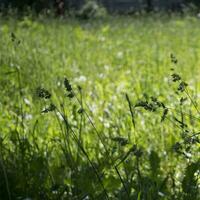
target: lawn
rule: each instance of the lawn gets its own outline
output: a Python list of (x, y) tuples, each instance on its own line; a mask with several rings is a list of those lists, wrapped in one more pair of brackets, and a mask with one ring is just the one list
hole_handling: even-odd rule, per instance
[(144, 16), (119, 16), (93, 20), (61, 19), (46, 18), (42, 16), (35, 18), (30, 16), (18, 19), (13, 17), (1, 17), (0, 22), (0, 156), (0, 192), (0, 199), (120, 199), (135, 199), (139, 200), (172, 199), (195, 200), (199, 199), (199, 143), (198, 134), (199, 128), (200, 66), (200, 19), (193, 16), (171, 16), (155, 14)]

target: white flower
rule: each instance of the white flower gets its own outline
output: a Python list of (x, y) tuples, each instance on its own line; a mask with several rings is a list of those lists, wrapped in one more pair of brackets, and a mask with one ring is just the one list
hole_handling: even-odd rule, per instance
[(100, 38), (99, 36), (99, 41), (102, 42), (104, 42), (106, 40), (105, 37), (101, 36)]
[(122, 53), (121, 51), (117, 53), (117, 58), (122, 59), (123, 57), (123, 51)]
[(110, 123), (109, 122), (105, 122), (104, 125), (105, 128), (110, 128)]
[(97, 76), (99, 76), (99, 78), (103, 79), (105, 76), (103, 73), (101, 73)]
[(95, 113), (96, 112), (98, 107), (97, 106), (96, 104), (91, 104), (90, 103), (89, 108), (92, 113)]
[(110, 66), (108, 65), (104, 65), (104, 68), (107, 72), (110, 68)]
[(26, 105), (30, 106), (31, 105), (30, 101), (26, 98), (24, 98), (24, 101)]
[(30, 114), (26, 114), (25, 117), (26, 120), (30, 120), (34, 117)]
[(74, 81), (77, 82), (84, 82), (88, 79), (86, 77), (82, 75), (83, 76), (81, 76), (77, 78), (76, 77)]

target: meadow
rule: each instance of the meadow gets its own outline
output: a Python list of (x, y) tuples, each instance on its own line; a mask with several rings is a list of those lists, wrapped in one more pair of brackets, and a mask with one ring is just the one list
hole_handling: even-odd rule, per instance
[(83, 199), (119, 199), (154, 200), (159, 199), (196, 200), (200, 198), (199, 121), (200, 110), (199, 106), (200, 88), (200, 19), (190, 15), (185, 16), (157, 14), (144, 16), (115, 16), (91, 20), (80, 20), (67, 18), (61, 19), (48, 18), (43, 16), (36, 17), (28, 16), (19, 18), (11, 17), (0, 17), (0, 195), (0, 199)]

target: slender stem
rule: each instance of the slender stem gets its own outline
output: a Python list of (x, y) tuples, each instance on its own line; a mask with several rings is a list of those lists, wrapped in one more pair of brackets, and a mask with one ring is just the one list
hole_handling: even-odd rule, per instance
[[(6, 185), (6, 189), (8, 194), (8, 199), (11, 200), (11, 192), (10, 191), (8, 179), (5, 167), (3, 161), (4, 160), (0, 158), (0, 163), (2, 167), (5, 181)], [(2, 158), (2, 155), (1, 156)]]
[(60, 113), (64, 121), (66, 126), (69, 128), (70, 128), (72, 134), (71, 134), (73, 138), (76, 142), (82, 152), (86, 157), (87, 159), (94, 171), (100, 184), (101, 185), (105, 195), (106, 199), (108, 200), (109, 198), (108, 194), (100, 177), (96, 168), (90, 159), (89, 156), (80, 142), (71, 126), (70, 126), (68, 122), (65, 118), (65, 116), (64, 116)]
[(123, 186), (128, 198), (129, 198), (129, 193), (123, 180), (117, 167), (116, 165), (115, 167), (114, 167), (118, 175)]
[[(87, 118), (92, 126), (94, 130), (101, 142), (104, 147), (104, 148), (106, 152), (107, 155), (109, 152), (104, 142), (104, 140), (99, 132), (95, 126), (93, 122), (88, 113), (84, 110), (83, 111), (85, 114)], [(81, 105), (81, 101), (79, 100), (75, 94), (74, 92), (74, 95), (79, 104)], [(88, 108), (90, 107), (86, 104), (86, 105)]]
[[(83, 114), (81, 111), (80, 116), (79, 130), (79, 134), (78, 139), (82, 145), (82, 133), (83, 119)], [(80, 91), (80, 101), (81, 109), (84, 110), (83, 105), (83, 99), (82, 90), (78, 90)], [(77, 156), (76, 160), (77, 164), (78, 164), (80, 156), (79, 153), (79, 149), (77, 145)]]
[(189, 98), (191, 102), (195, 108), (199, 115), (200, 115), (200, 110), (198, 108), (197, 104), (192, 98), (189, 93), (188, 89), (186, 87), (185, 92), (186, 94)]
[(131, 115), (132, 123), (134, 128), (135, 128), (135, 124), (134, 115), (134, 111), (133, 111), (131, 102), (129, 98), (128, 94), (124, 95), (126, 96), (126, 99), (128, 103), (129, 108)]

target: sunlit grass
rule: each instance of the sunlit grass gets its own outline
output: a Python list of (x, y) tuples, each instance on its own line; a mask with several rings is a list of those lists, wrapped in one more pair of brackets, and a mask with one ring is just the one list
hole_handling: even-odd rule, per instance
[[(95, 158), (102, 146), (88, 118), (81, 119), (76, 113), (80, 106), (75, 99), (69, 100), (65, 95), (63, 83), (64, 77), (68, 78), (80, 99), (77, 87), (81, 86), (83, 105), (98, 131), (105, 136), (105, 143), (112, 145), (109, 141), (110, 138), (120, 136), (128, 139), (129, 143), (127, 147), (120, 152), (126, 151), (131, 145), (135, 143), (144, 148), (147, 153), (154, 149), (162, 159), (162, 170), (167, 173), (177, 165), (179, 159), (172, 155), (172, 145), (180, 139), (180, 130), (169, 119), (161, 123), (162, 110), (156, 114), (150, 114), (137, 109), (135, 119), (135, 129), (133, 126), (125, 94), (128, 94), (133, 104), (147, 95), (157, 97), (171, 108), (170, 113), (175, 112), (175, 116), (180, 117), (179, 96), (175, 95), (175, 87), (170, 78), (172, 68), (183, 77), (189, 85), (191, 96), (195, 101), (199, 102), (200, 55), (199, 51), (200, 41), (200, 20), (190, 16), (185, 17), (175, 16), (171, 17), (154, 15), (145, 17), (110, 17), (101, 20), (81, 21), (66, 18), (61, 20), (41, 18), (34, 19), (27, 17), (18, 20), (9, 18), (0, 20), (0, 112), (2, 113), (0, 118), (2, 137), (8, 138), (12, 136), (16, 130), (25, 137), (30, 138), (35, 134), (38, 143), (44, 148), (44, 144), (51, 149), (58, 149), (59, 155), (61, 150), (53, 145), (52, 141), (59, 139), (61, 130), (60, 125), (52, 113), (45, 115), (40, 113), (45, 106), (45, 102), (40, 102), (36, 96), (36, 88), (43, 87), (52, 93), (52, 101), (65, 111), (75, 128), (79, 127), (80, 120), (83, 120), (82, 136), (84, 145), (89, 151), (91, 158)], [(198, 121), (190, 122), (189, 114), (199, 117), (197, 112), (189, 99), (184, 107), (186, 114), (186, 120), (196, 132), (199, 127)], [(171, 53), (176, 56), (178, 63), (174, 65), (170, 58)], [(77, 151), (76, 145), (72, 144), (73, 153)], [(55, 166), (62, 161), (58, 160), (51, 167)], [(54, 160), (56, 156), (52, 155), (49, 161)], [(12, 140), (7, 143), (12, 145)], [(177, 168), (181, 168), (181, 163)]]

